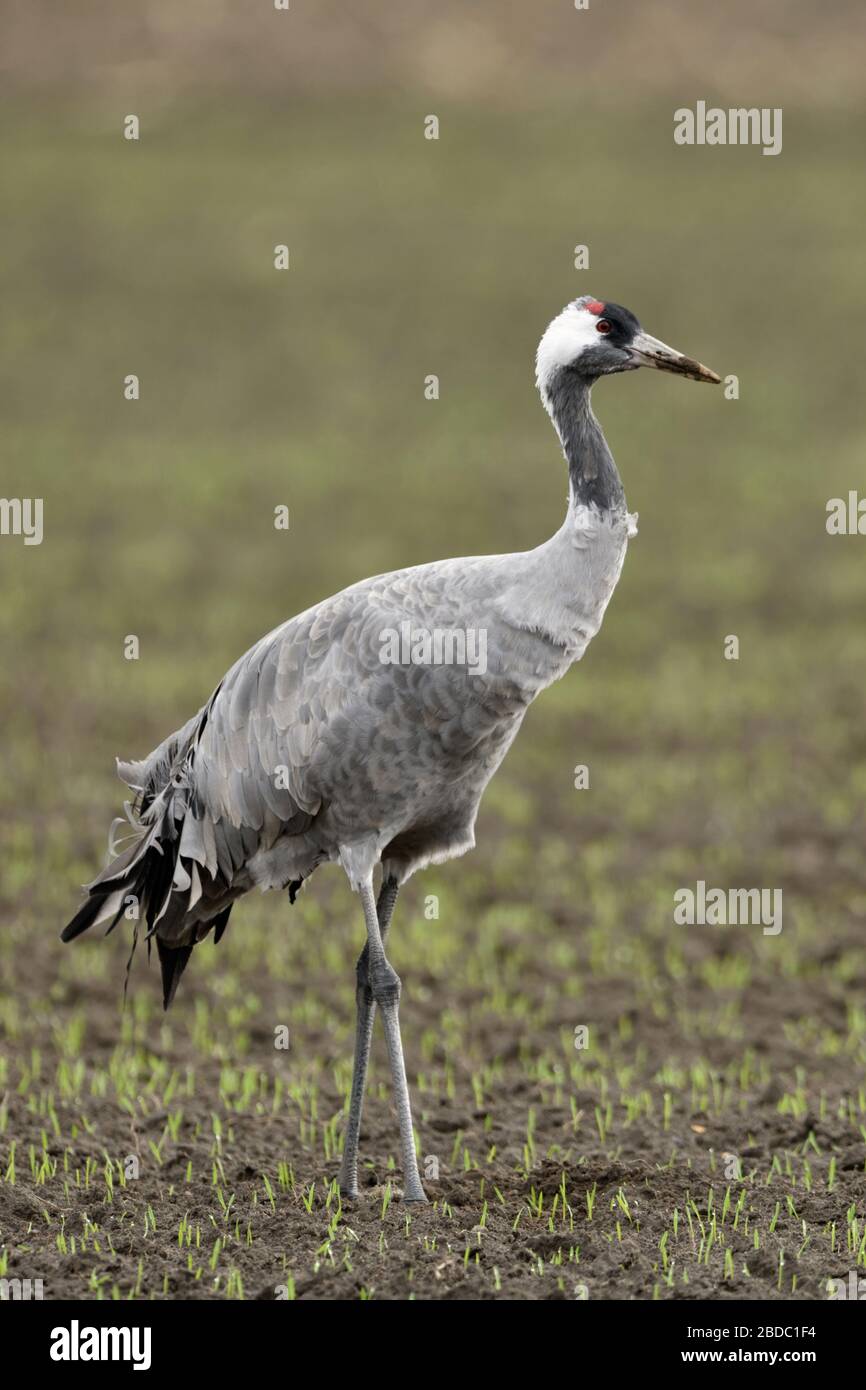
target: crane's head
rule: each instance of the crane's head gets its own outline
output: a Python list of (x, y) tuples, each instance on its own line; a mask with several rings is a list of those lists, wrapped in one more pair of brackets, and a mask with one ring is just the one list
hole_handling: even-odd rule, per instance
[(633, 370), (645, 366), (682, 375), (695, 380), (718, 383), (721, 379), (707, 367), (671, 348), (643, 331), (636, 317), (627, 309), (612, 302), (584, 296), (569, 304), (550, 324), (540, 342), (536, 358), (537, 382), (543, 397), (547, 398), (556, 378), (562, 373), (572, 373), (590, 384), (601, 376)]

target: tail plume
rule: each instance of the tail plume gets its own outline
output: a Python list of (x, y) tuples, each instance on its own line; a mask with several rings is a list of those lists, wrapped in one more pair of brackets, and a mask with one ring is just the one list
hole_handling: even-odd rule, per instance
[(88, 886), (86, 899), (61, 934), (61, 940), (68, 943), (93, 926), (105, 924), (107, 935), (124, 915), (147, 923), (146, 940), (156, 937), (162, 973), (164, 1005), (168, 1009), (196, 942), (214, 926), (217, 941), (225, 930), (234, 894), (220, 869), (214, 825), (205, 811), (195, 805), (194, 782), (195, 741), (203, 726), (203, 712), (161, 746), (145, 762), (117, 764), (120, 773), (137, 794), (135, 804), (125, 803), (126, 821), (119, 822), (127, 832), (125, 847)]
[(175, 948), (168, 947), (157, 936), (157, 945), (161, 969), (163, 992), (163, 1006), (166, 1011), (174, 998), (179, 981), (191, 955), (193, 949), (192, 945)]

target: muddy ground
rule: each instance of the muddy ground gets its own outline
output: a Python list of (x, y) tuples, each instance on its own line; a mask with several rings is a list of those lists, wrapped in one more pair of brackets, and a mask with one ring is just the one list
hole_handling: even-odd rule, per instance
[[(345, 1018), (329, 1011), (326, 980), (316, 975), (286, 991), (255, 975), (256, 1006), (240, 1024), (238, 1063), (225, 1061), (225, 1038), (210, 1037), (193, 968), (164, 1027), (152, 978), (133, 987), (152, 1010), (136, 1028), (154, 1051), (118, 1047), (120, 951), (113, 950), (113, 971), (88, 991), (81, 1039), (69, 987), (55, 987), (50, 1029), (58, 1045), (26, 1053), (23, 1085), (7, 1087), (3, 1113), (7, 1156), (14, 1136), (16, 1179), (0, 1186), (7, 1277), (42, 1278), (46, 1298), (136, 1294), (146, 1297), (515, 1299), (820, 1298), (857, 1263), (850, 1216), (862, 1211), (864, 1187), (863, 1080), (852, 1111), (853, 1060), (829, 1046), (816, 1061), (815, 1042), (833, 1037), (850, 989), (863, 989), (862, 975), (840, 987), (821, 975), (821, 951), (812, 962), (808, 981), (770, 992), (764, 979), (737, 991), (686, 983), (658, 991), (652, 1005), (619, 969), (568, 1001), (559, 975), (541, 948), (521, 975), (521, 1018), (498, 1019), (490, 1006), (497, 979), (454, 987), (453, 976), (404, 967), (404, 1027), (422, 1157), (430, 1206), (405, 1208), (395, 1169), (396, 1117), (388, 1099), (382, 1039), (377, 1035), (374, 1083), (362, 1136), (362, 1195), (339, 1209), (333, 1187), (339, 1159), (324, 1160), (321, 1147), (339, 1140), (350, 1034), (351, 993), (341, 988)], [(700, 1065), (672, 1019), (734, 1018), (740, 1022), (704, 1043)], [(299, 929), (285, 899), (272, 898), (273, 932)], [(589, 1047), (581, 1055), (567, 1050), (576, 1017), (589, 1026)], [(292, 1036), (287, 1053), (273, 1047), (273, 1020), (285, 1021)], [(853, 932), (833, 953), (860, 952)], [(587, 952), (577, 945), (576, 974), (589, 967)], [(47, 942), (30, 963), (50, 968)], [(355, 907), (341, 886), (331, 897)], [(605, 1062), (591, 1065), (597, 1039)], [(72, 1044), (64, 1066), (64, 1027)]]

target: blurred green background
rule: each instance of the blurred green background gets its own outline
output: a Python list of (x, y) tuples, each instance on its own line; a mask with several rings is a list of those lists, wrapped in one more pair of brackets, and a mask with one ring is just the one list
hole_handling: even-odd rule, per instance
[[(38, 548), (7, 537), (1, 548), (8, 834), (31, 822), (37, 845), (68, 834), (87, 862), (117, 790), (111, 758), (143, 754), (198, 706), (239, 652), (286, 616), (363, 575), (444, 555), (531, 548), (560, 524), (565, 467), (533, 386), (533, 350), (547, 321), (569, 297), (586, 291), (628, 304), (650, 331), (740, 379), (739, 400), (648, 373), (599, 386), (594, 399), (641, 525), (602, 635), (583, 663), (533, 711), (502, 779), (520, 789), (547, 748), (552, 789), (566, 795), (576, 835), (601, 802), (626, 833), (634, 816), (659, 835), (683, 809), (689, 825), (724, 824), (713, 853), (730, 838), (763, 854), (777, 839), (763, 803), (769, 796), (783, 816), (849, 824), (863, 790), (861, 707), (865, 653), (862, 539), (826, 536), (825, 503), (863, 478), (862, 348), (865, 313), (862, 181), (853, 177), (864, 126), (846, 115), (796, 111), (778, 159), (751, 149), (673, 149), (669, 101), (616, 114), (562, 100), (513, 112), (448, 102), (438, 143), (422, 139), (427, 102), (371, 98), (185, 103), (144, 119), (140, 144), (120, 138), (128, 100), (103, 119), (46, 96), (8, 99), (3, 123), (7, 209), (3, 266), (4, 495), (44, 497), (46, 541)], [(596, 762), (591, 806), (567, 795), (574, 761)], [(740, 663), (722, 661), (725, 634), (741, 637)], [(291, 270), (273, 270), (275, 243), (290, 245)], [(125, 634), (141, 637), (141, 661), (123, 660)], [(273, 508), (290, 505), (291, 531), (274, 531)], [(589, 244), (591, 270), (573, 270), (575, 244)], [(124, 400), (123, 378), (138, 373), (142, 399)], [(424, 400), (424, 376), (440, 376), (441, 400)]]
[[(719, 1037), (749, 1045), (749, 1016), (781, 978), (801, 984), (791, 1026), (806, 1026), (814, 986), (818, 1019), (860, 1072), (866, 1027), (845, 1002), (853, 980), (863, 983), (866, 636), (863, 539), (825, 534), (826, 500), (866, 486), (862, 372), (866, 305), (862, 160), (866, 123), (852, 84), (861, 19), (843, 4), (848, 27), (808, 6), (668, 6), (577, 12), (542, 4), (515, 18), (494, 7), (316, 9), (293, 3), (290, 13), (244, 20), (237, 6), (143, 7), (135, 20), (81, 5), (77, 27), (37, 6), (18, 9), (2, 111), (3, 255), (0, 261), (3, 495), (44, 497), (45, 543), (0, 540), (3, 767), (0, 802), (6, 1036), (23, 1047), (70, 1009), (83, 1019), (94, 980), (115, 1000), (128, 942), (59, 947), (55, 936), (103, 856), (108, 822), (123, 800), (112, 758), (142, 756), (192, 713), (243, 649), (287, 616), (365, 575), (446, 555), (530, 549), (561, 523), (566, 469), (533, 385), (533, 350), (547, 322), (569, 298), (587, 292), (628, 305), (650, 332), (739, 381), (739, 399), (648, 371), (600, 384), (593, 399), (641, 525), (602, 631), (582, 663), (537, 703), (482, 808), (475, 856), (413, 882), (395, 932), (394, 959), (404, 978), (427, 971), (432, 1022), (473, 1058), (472, 1021), (447, 1019), (449, 990), (488, 992), (499, 968), (516, 989), (540, 953), (555, 961), (560, 983), (541, 986), (530, 1007), (541, 1044), (555, 1049), (563, 997), (621, 984), (669, 1027), (671, 1053), (712, 1056)], [(348, 1049), (358, 910), (335, 876), (321, 875), (292, 915), (277, 898), (243, 903), (219, 952), (198, 951), (181, 993), (212, 989), (219, 1010), (274, 981), (308, 1002)], [(785, 932), (671, 940), (672, 893), (694, 881), (785, 889)], [(675, 148), (672, 110), (697, 101), (784, 107), (784, 150)], [(433, 934), (419, 911), (423, 891), (442, 893), (443, 927)], [(155, 1010), (156, 980), (141, 970), (134, 985)], [(575, 764), (590, 765), (591, 791), (572, 790)], [(127, 113), (141, 116), (140, 142), (121, 138)], [(123, 400), (126, 374), (140, 376), (141, 400)], [(740, 661), (723, 660), (725, 635), (740, 636)], [(125, 635), (140, 636), (141, 660), (124, 661)], [(285, 242), (292, 268), (274, 271), (273, 246)], [(575, 245), (589, 245), (590, 270), (574, 270)], [(272, 526), (278, 503), (292, 512), (288, 533)], [(427, 374), (440, 376), (441, 399), (424, 400)], [(439, 115), (440, 140), (423, 139), (427, 114)], [(325, 983), (331, 966), (345, 972), (340, 996)], [(810, 1065), (811, 1045), (785, 1063)]]

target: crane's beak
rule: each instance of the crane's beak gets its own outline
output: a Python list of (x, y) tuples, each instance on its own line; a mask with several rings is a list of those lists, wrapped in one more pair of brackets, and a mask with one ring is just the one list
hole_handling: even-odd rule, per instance
[(719, 383), (721, 379), (714, 372), (697, 361), (682, 354), (650, 335), (639, 331), (628, 348), (635, 366), (646, 366), (686, 376), (694, 380)]

